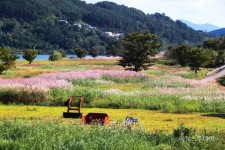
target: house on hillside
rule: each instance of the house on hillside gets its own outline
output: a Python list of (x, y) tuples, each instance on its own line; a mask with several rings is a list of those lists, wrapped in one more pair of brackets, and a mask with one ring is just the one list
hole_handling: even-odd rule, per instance
[(82, 24), (78, 23), (74, 23), (73, 25), (79, 27), (77, 28), (82, 28)]
[(59, 24), (68, 24), (68, 21), (66, 20), (59, 20)]
[(108, 36), (118, 38), (122, 36), (124, 34), (119, 33), (107, 32), (105, 32)]

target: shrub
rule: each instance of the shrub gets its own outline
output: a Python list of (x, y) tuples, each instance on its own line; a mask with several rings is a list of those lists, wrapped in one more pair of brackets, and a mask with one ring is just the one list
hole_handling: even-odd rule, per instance
[(225, 76), (221, 77), (218, 81), (221, 85), (225, 86)]
[(62, 58), (64, 58), (68, 55), (67, 54), (66, 50), (61, 49), (58, 51), (62, 54)]
[(12, 56), (9, 48), (6, 48), (0, 47), (0, 74), (2, 74), (2, 72), (11, 68), (15, 66), (15, 62), (18, 57), (19, 56), (13, 55)]
[(44, 104), (48, 103), (48, 99), (50, 98), (48, 94), (49, 93), (38, 91), (27, 91), (19, 90), (7, 89), (3, 89), (5, 90), (0, 90), (0, 101), (4, 104), (9, 104), (13, 103), (22, 104)]
[(56, 51), (52, 51), (54, 52), (50, 55), (49, 60), (52, 61), (56, 61), (62, 59), (62, 53), (58, 51), (54, 50)]
[(87, 55), (87, 51), (84, 49), (76, 49), (75, 52), (78, 58), (80, 58), (80, 59), (86, 56)]
[(37, 56), (38, 52), (38, 50), (37, 50), (28, 49), (24, 51), (24, 53), (23, 58), (29, 62), (30, 65)]
[(188, 137), (190, 137), (194, 135), (196, 131), (194, 129), (185, 127), (184, 124), (180, 124), (178, 128), (173, 130), (173, 136), (176, 138), (184, 138), (184, 139)]
[(92, 49), (90, 53), (91, 56), (94, 57), (94, 58), (98, 56), (99, 52), (99, 50), (97, 49)]

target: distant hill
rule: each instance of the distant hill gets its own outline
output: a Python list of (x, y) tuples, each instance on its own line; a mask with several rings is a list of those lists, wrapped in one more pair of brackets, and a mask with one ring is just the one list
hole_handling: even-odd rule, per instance
[(195, 30), (200, 30), (208, 32), (219, 29), (221, 29), (221, 27), (215, 26), (216, 25), (205, 23), (207, 24), (196, 24), (188, 21), (186, 20), (181, 20), (183, 19), (179, 20), (184, 23), (188, 26), (194, 29)]
[(221, 29), (216, 30), (209, 32), (209, 33), (216, 36), (225, 36), (225, 28), (223, 28)]
[(22, 50), (28, 48), (34, 48), (41, 50), (41, 53), (46, 53), (56, 49), (64, 49), (72, 53), (77, 48), (84, 48), (89, 51), (94, 48), (100, 49), (101, 53), (104, 54), (106, 45), (118, 39), (111, 35), (124, 35), (131, 32), (138, 31), (149, 30), (160, 37), (162, 43), (165, 45), (186, 43), (187, 44), (193, 44), (200, 43), (207, 38), (208, 34), (201, 31), (195, 31), (180, 21), (174, 21), (169, 17), (164, 14), (157, 13), (153, 14), (146, 14), (140, 10), (122, 5), (119, 5), (115, 3), (105, 1), (94, 4), (86, 4), (86, 2), (79, 0), (1, 0), (0, 7), (0, 46), (8, 46)]

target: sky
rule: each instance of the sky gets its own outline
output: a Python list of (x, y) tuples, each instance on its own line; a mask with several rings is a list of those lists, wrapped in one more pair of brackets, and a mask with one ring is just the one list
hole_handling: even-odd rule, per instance
[[(189, 21), (193, 23), (200, 24), (210, 23), (219, 27), (225, 27), (225, 0), (107, 0), (113, 2), (114, 2), (118, 4), (122, 4), (129, 7), (133, 7), (141, 10), (146, 13), (152, 14), (156, 12), (163, 13), (164, 13), (172, 19), (177, 20), (181, 19)], [(87, 3), (95, 3), (103, 0), (83, 0)]]

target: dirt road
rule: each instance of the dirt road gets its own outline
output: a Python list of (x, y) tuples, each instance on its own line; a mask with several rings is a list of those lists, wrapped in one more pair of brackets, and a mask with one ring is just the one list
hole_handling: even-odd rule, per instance
[(225, 76), (225, 69), (213, 75), (207, 77), (201, 80), (203, 82), (212, 82), (223, 76)]

